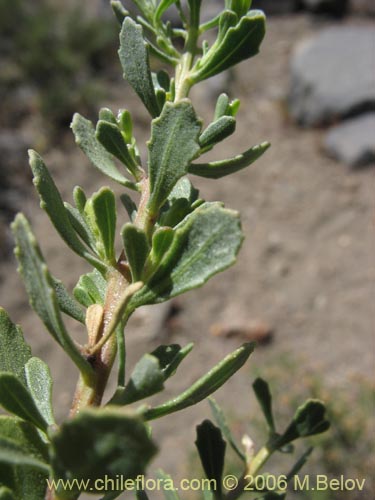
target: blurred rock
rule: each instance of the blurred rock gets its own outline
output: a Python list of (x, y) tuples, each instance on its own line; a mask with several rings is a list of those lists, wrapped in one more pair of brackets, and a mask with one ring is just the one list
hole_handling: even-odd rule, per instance
[(369, 165), (375, 162), (375, 113), (368, 113), (346, 121), (330, 129), (327, 134), (324, 143), (325, 149), (329, 155), (342, 162), (352, 167), (361, 167)]
[(302, 126), (316, 126), (331, 123), (340, 118), (375, 109), (375, 74), (373, 65), (375, 34), (375, 28), (366, 26), (357, 27), (349, 26), (338, 26), (325, 29), (313, 38), (300, 42), (297, 46), (291, 61), (291, 80), (289, 96), (289, 104), (291, 115)]
[(301, 0), (301, 6), (314, 13), (319, 14), (326, 14), (335, 16), (340, 17), (346, 13), (348, 5), (348, 0)]
[(375, 2), (372, 0), (350, 0), (350, 7), (352, 12), (357, 13), (363, 15), (371, 16), (375, 16)]
[(239, 338), (248, 341), (255, 341), (261, 344), (269, 343), (272, 339), (274, 331), (272, 327), (267, 323), (259, 319), (255, 319), (239, 325), (230, 325), (218, 323), (211, 325), (210, 332), (213, 336), (225, 338)]

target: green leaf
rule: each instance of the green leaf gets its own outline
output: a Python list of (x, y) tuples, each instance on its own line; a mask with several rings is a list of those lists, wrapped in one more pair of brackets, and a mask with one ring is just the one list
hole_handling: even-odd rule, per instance
[(122, 134), (117, 125), (103, 120), (99, 120), (96, 129), (96, 139), (104, 146), (106, 150), (120, 160), (128, 169), (131, 174), (137, 179), (139, 179), (139, 167), (129, 152), (127, 145)]
[(216, 161), (205, 163), (190, 164), (189, 169), (189, 173), (204, 177), (217, 179), (236, 172), (248, 166), (257, 160), (271, 145), (267, 142), (255, 146), (241, 154), (229, 159)]
[(161, 0), (155, 12), (154, 19), (156, 20), (154, 21), (158, 21), (166, 10), (173, 4), (176, 3), (176, 0)]
[(171, 476), (167, 474), (163, 471), (163, 470), (159, 469), (156, 471), (156, 475), (157, 479), (161, 479), (161, 483), (163, 490), (165, 500), (180, 500), (180, 498), (177, 492), (174, 487), (174, 482)]
[(197, 437), (195, 443), (198, 450), (201, 462), (207, 478), (215, 481), (216, 487), (215, 494), (217, 498), (222, 498), (222, 477), (224, 466), (226, 443), (222, 437), (221, 430), (217, 427), (209, 420), (204, 420), (201, 424), (196, 427)]
[(211, 147), (217, 143), (222, 141), (234, 132), (236, 127), (236, 121), (233, 117), (227, 116), (222, 116), (222, 117), (211, 123), (200, 136), (199, 139), (200, 146), (203, 148)]
[(111, 265), (115, 265), (115, 252), (114, 247), (116, 227), (116, 202), (114, 193), (109, 187), (102, 187), (101, 189), (92, 195), (92, 197), (87, 200), (85, 207), (85, 211), (89, 225), (96, 238), (96, 247), (99, 255)]
[(173, 228), (185, 218), (192, 210), (192, 206), (197, 200), (199, 194), (198, 190), (194, 188), (190, 181), (187, 177), (182, 177), (177, 183), (169, 195), (166, 202), (161, 209), (158, 222), (160, 226), (169, 226)]
[[(48, 450), (46, 445), (42, 440), (35, 426), (16, 418), (2, 415), (0, 418), (0, 439), (3, 445), (0, 454), (0, 484), (5, 486), (13, 492), (14, 500), (39, 500), (44, 497), (48, 475)], [(5, 500), (7, 497), (2, 498), (0, 494), (0, 499)]]
[(115, 479), (118, 474), (124, 479), (134, 479), (139, 475), (144, 474), (146, 467), (156, 452), (156, 448), (149, 435), (148, 430), (142, 420), (136, 413), (129, 410), (106, 407), (107, 408), (87, 409), (83, 410), (75, 417), (64, 422), (56, 433), (51, 436), (51, 458), (55, 478), (85, 480), (89, 479), (93, 481), (98, 478), (108, 478)]
[(25, 386), (12, 373), (0, 372), (0, 405), (6, 410), (16, 415), (22, 419), (32, 423), (45, 432), (46, 432), (48, 425), (35, 403), (31, 394)]
[(17, 377), (19, 381), (26, 384), (26, 379), (24, 370), (24, 366), (31, 357), (31, 350), (24, 340), (22, 329), (13, 323), (5, 310), (0, 307), (0, 372), (8, 372), (12, 373)]
[(76, 143), (82, 150), (90, 160), (95, 167), (105, 175), (122, 185), (130, 189), (137, 190), (136, 185), (124, 177), (117, 168), (111, 156), (99, 142), (96, 137), (94, 127), (91, 121), (88, 120), (76, 113), (73, 118), (71, 127), (75, 136)]
[(77, 208), (81, 215), (84, 213), (84, 209), (87, 199), (86, 195), (83, 189), (79, 186), (75, 186), (73, 190), (73, 196), (74, 202)]
[(103, 305), (107, 286), (107, 283), (103, 277), (98, 271), (94, 270), (93, 272), (85, 274), (80, 277), (78, 282), (73, 291), (73, 294), (77, 301), (86, 307), (88, 307), (93, 304), (99, 304)]
[(120, 45), (119, 54), (120, 60), (124, 73), (124, 77), (129, 83), (138, 95), (153, 118), (159, 115), (159, 110), (156, 98), (150, 69), (149, 60), (148, 45), (144, 40), (142, 27), (133, 21), (130, 17), (125, 17), (120, 34)]
[(219, 95), (219, 96), (216, 103), (214, 115), (214, 121), (215, 121), (224, 116), (228, 115), (229, 103), (229, 98), (227, 94), (223, 93)]
[(73, 228), (83, 241), (93, 252), (97, 254), (95, 238), (88, 224), (86, 219), (86, 215), (84, 212), (80, 213), (80, 211), (72, 206), (68, 203), (64, 201), (64, 206), (66, 209), (71, 223)]
[(25, 366), (25, 372), (27, 380), (27, 385), (31, 395), (40, 413), (49, 426), (55, 424), (55, 420), (53, 415), (52, 402), (52, 381), (49, 368), (42, 360), (36, 357), (30, 358)]
[(242, 344), (241, 347), (227, 356), (207, 373), (197, 381), (188, 389), (178, 396), (167, 402), (159, 406), (145, 410), (143, 414), (146, 420), (151, 420), (183, 409), (196, 404), (210, 395), (223, 385), (230, 377), (240, 369), (254, 350), (255, 344), (253, 343)]
[(19, 263), (19, 271), (24, 281), (26, 290), (32, 307), (41, 319), (50, 333), (68, 354), (82, 372), (88, 374), (92, 374), (92, 369), (88, 362), (82, 357), (73, 340), (69, 337), (62, 320), (55, 291), (54, 282), (45, 263), (39, 247), (28, 222), (23, 214), (18, 214), (12, 225), (12, 229), (16, 243), (16, 248), (15, 253)]
[(99, 120), (117, 125), (117, 121), (116, 117), (112, 111), (108, 108), (101, 108), (99, 112)]
[(129, 12), (127, 11), (119, 0), (111, 0), (110, 4), (112, 9), (119, 24), (122, 25), (122, 24), (124, 20), (129, 14)]
[(245, 15), (234, 27), (233, 24), (236, 16), (230, 11), (226, 11), (221, 15), (219, 29), (218, 39), (211, 48), (197, 63), (191, 75), (191, 80), (195, 83), (204, 80), (217, 74), (242, 61), (250, 58), (254, 56), (259, 52), (259, 48), (265, 34), (265, 17), (262, 11), (254, 10)]
[(135, 218), (137, 214), (137, 207), (133, 200), (125, 193), (124, 193), (120, 195), (120, 199), (128, 215), (131, 222), (134, 222)]
[(198, 153), (200, 149), (198, 142), (201, 125), (190, 102), (185, 99), (175, 103), (166, 103), (159, 118), (153, 120), (151, 139), (148, 145), (149, 151), (149, 157), (148, 161), (150, 181), (150, 197), (148, 207), (151, 213), (156, 214), (166, 200), (179, 179), (187, 173), (190, 162)]
[(155, 271), (159, 265), (163, 257), (171, 245), (173, 241), (175, 232), (172, 228), (168, 227), (159, 227), (154, 233), (152, 239), (152, 247), (144, 266), (143, 279), (146, 283), (149, 278)]
[(126, 223), (122, 229), (121, 234), (127, 260), (130, 266), (133, 282), (141, 279), (146, 259), (150, 250), (146, 235), (144, 231), (131, 223)]
[(264, 380), (258, 377), (253, 384), (253, 389), (267, 423), (269, 430), (270, 434), (275, 433), (275, 427), (272, 409), (272, 398), (269, 387), (268, 383)]
[(61, 311), (80, 322), (83, 324), (85, 323), (85, 315), (84, 313), (78, 304), (70, 295), (61, 281), (51, 275), (52, 280), (55, 292), (58, 305)]
[(8, 464), (14, 466), (29, 467), (37, 470), (47, 474), (49, 471), (49, 467), (44, 463), (32, 457), (25, 452), (22, 448), (18, 446), (10, 440), (5, 439), (0, 437), (0, 463)]
[(210, 405), (212, 412), (216, 422), (219, 426), (224, 437), (225, 437), (232, 448), (241, 460), (245, 462), (246, 460), (245, 454), (242, 452), (236, 443), (228, 426), (223, 412), (217, 403), (213, 398), (209, 398), (208, 401)]
[(282, 436), (281, 436), (275, 441), (275, 445), (279, 448), (287, 444), (300, 437), (305, 437), (318, 434), (326, 431), (330, 426), (329, 421), (325, 419), (325, 406), (321, 401), (312, 399), (307, 401), (301, 406), (297, 410), (290, 425), (288, 427)]
[(165, 380), (174, 375), (179, 365), (184, 359), (192, 350), (194, 345), (193, 343), (188, 343), (185, 347), (181, 348), (181, 346), (177, 344), (166, 345), (162, 345), (155, 349), (151, 354), (159, 360), (159, 364), (164, 376)]
[(311, 454), (313, 450), (313, 447), (309, 447), (302, 455), (293, 466), (286, 476), (286, 479), (288, 482), (293, 479), (295, 475), (297, 475), (299, 471), (300, 471), (307, 461), (308, 458)]
[(145, 398), (163, 390), (165, 377), (161, 369), (160, 370), (159, 360), (154, 356), (150, 354), (145, 354), (136, 365), (125, 388), (118, 388), (113, 399), (110, 402), (110, 404), (122, 405), (126, 405)]
[(105, 266), (93, 256), (89, 253), (78, 238), (71, 223), (67, 212), (65, 208), (59, 192), (42, 159), (35, 151), (29, 150), (30, 164), (34, 177), (33, 182), (39, 194), (41, 201), (40, 205), (47, 213), (52, 223), (66, 244), (76, 253), (85, 259), (94, 266), (104, 271)]
[(12, 492), (9, 488), (1, 486), (0, 487), (0, 500), (16, 500)]
[(173, 241), (165, 255), (160, 262), (158, 269), (142, 289), (132, 298), (132, 305), (136, 306), (160, 302), (202, 285), (213, 275), (225, 269), (234, 263), (243, 238), (237, 212), (225, 209), (217, 203), (203, 205), (187, 216), (184, 220), (176, 229)]

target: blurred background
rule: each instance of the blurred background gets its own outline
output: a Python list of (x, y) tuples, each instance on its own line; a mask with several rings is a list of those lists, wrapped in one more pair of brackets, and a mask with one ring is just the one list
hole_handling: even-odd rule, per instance
[[(141, 355), (162, 343), (196, 343), (196, 347), (156, 402), (174, 396), (245, 340), (258, 340), (259, 346), (248, 363), (216, 396), (239, 440), (245, 432), (260, 446), (266, 433), (250, 388), (256, 375), (270, 381), (280, 427), (287, 424), (296, 407), (308, 397), (321, 397), (328, 405), (332, 429), (314, 442), (317, 446), (303, 473), (366, 479), (364, 492), (296, 492), (289, 497), (303, 500), (368, 499), (374, 490), (371, 473), (374, 469), (374, 286), (375, 270), (373, 170), (375, 153), (375, 3), (369, 0), (257, 0), (252, 7), (263, 9), (268, 17), (268, 30), (259, 56), (194, 89), (192, 98), (206, 124), (210, 119), (217, 96), (223, 91), (241, 100), (236, 133), (211, 153), (211, 159), (230, 157), (261, 141), (270, 140), (272, 147), (253, 167), (218, 181), (192, 180), (206, 200), (224, 200), (227, 206), (240, 211), (246, 237), (236, 266), (211, 280), (205, 287), (176, 299), (169, 304), (142, 309), (133, 316), (127, 332), (130, 369)], [(23, 286), (17, 274), (9, 223), (20, 209), (29, 217), (50, 268), (71, 289), (86, 268), (57, 238), (34, 193), (26, 152), (30, 146), (42, 154), (65, 200), (71, 201), (73, 186), (79, 184), (90, 194), (108, 181), (95, 171), (75, 145), (68, 125), (75, 110), (95, 121), (99, 107), (131, 109), (139, 145), (149, 138), (149, 117), (123, 78), (117, 55), (119, 30), (107, 0), (0, 0), (0, 303), (23, 328), (35, 354), (49, 362), (55, 381), (54, 395), (59, 419), (67, 414), (78, 373), (50, 338), (39, 320), (30, 310)], [(154, 436), (162, 449), (151, 470), (161, 467), (175, 479), (202, 476), (194, 446), (195, 426), (210, 415), (207, 403), (155, 424)], [(292, 458), (279, 455), (270, 463), (275, 472), (285, 473)], [(203, 0), (202, 15), (206, 17), (221, 8), (223, 1)], [(76, 324), (66, 321), (73, 336), (84, 343), (84, 334)], [(240, 472), (234, 457), (229, 457), (227, 473)], [(173, 23), (176, 17), (172, 7), (168, 13)]]

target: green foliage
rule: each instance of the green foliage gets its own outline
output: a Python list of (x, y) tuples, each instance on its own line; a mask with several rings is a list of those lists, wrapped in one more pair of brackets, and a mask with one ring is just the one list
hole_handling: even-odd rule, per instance
[[(124, 331), (129, 317), (139, 307), (164, 301), (203, 285), (210, 278), (234, 264), (243, 239), (239, 214), (218, 202), (205, 202), (187, 178), (188, 174), (217, 179), (247, 167), (262, 155), (270, 145), (265, 142), (232, 158), (202, 163), (195, 160), (235, 131), (239, 101), (222, 94), (218, 98), (212, 122), (204, 126), (188, 95), (195, 84), (257, 54), (264, 35), (264, 15), (258, 11), (250, 11), (250, 0), (227, 1), (223, 13), (207, 23), (200, 25), (201, 0), (188, 0), (185, 11), (179, 1), (138, 0), (134, 2), (141, 13), (135, 19), (116, 0), (110, 3), (121, 26), (119, 55), (125, 78), (151, 114), (151, 128), (146, 169), (133, 132), (133, 121), (129, 110), (121, 109), (116, 116), (109, 108), (101, 108), (97, 124), (75, 113), (71, 125), (77, 144), (95, 167), (109, 179), (139, 195), (141, 199), (133, 200), (126, 191), (119, 195), (130, 219), (121, 223), (121, 239), (116, 242), (117, 216), (115, 192), (105, 186), (89, 196), (77, 185), (73, 192), (74, 206), (63, 200), (42, 158), (36, 152), (30, 151), (30, 164), (41, 203), (58, 233), (70, 249), (93, 268), (78, 278), (72, 297), (62, 282), (50, 274), (37, 241), (25, 216), (19, 213), (12, 225), (20, 273), (33, 308), (52, 337), (75, 363), (79, 377), (69, 419), (59, 425), (55, 423), (52, 405), (52, 382), (48, 367), (39, 359), (32, 356), (20, 330), (0, 309), (0, 405), (15, 417), (0, 417), (0, 498), (40, 500), (44, 498), (45, 478), (85, 481), (99, 479), (133, 479), (145, 472), (156, 451), (149, 422), (197, 404), (215, 392), (244, 365), (255, 347), (253, 343), (244, 344), (228, 355), (181, 393), (162, 403), (152, 405), (146, 400), (162, 390), (192, 349), (192, 345), (161, 345), (141, 356), (130, 375), (126, 369), (126, 338)], [(196, 445), (207, 477), (221, 484), (227, 440), (246, 470), (256, 474), (274, 451), (293, 451), (290, 443), (298, 438), (319, 434), (328, 428), (324, 406), (319, 400), (309, 400), (299, 408), (284, 432), (278, 434), (272, 411), (270, 391), (266, 382), (257, 379), (254, 388), (268, 425), (267, 441), (255, 456), (250, 443), (243, 451), (234, 439), (221, 409), (211, 400), (211, 405), (218, 427), (206, 419), (198, 428)], [(93, 482), (79, 488), (77, 482), (73, 489), (65, 490), (62, 483), (47, 494), (50, 500), (79, 498), (81, 491), (94, 492)], [(87, 340), (83, 346), (73, 339), (63, 321), (62, 312), (86, 326)], [(106, 406), (100, 407), (116, 356), (118, 363), (117, 388)], [(163, 13), (173, 5), (181, 15), (182, 28), (175, 29), (163, 21)], [(211, 46), (199, 37), (216, 26), (216, 40)], [(215, 492), (203, 491), (205, 500), (222, 499), (224, 494), (219, 487)], [(263, 499), (284, 498), (284, 492), (258, 491)], [(103, 500), (117, 498), (122, 491), (106, 491)], [(298, 471), (308, 456), (306, 451), (291, 470)], [(167, 66), (162, 70), (150, 66), (157, 57)], [(165, 490), (166, 499), (179, 499), (177, 492)], [(73, 23), (72, 39), (79, 40), (77, 24)], [(147, 499), (146, 491), (137, 491), (136, 498)], [(185, 41), (183, 49), (174, 42), (177, 37)], [(238, 490), (233, 498), (238, 498), (244, 491)], [(30, 67), (40, 75), (37, 64)]]

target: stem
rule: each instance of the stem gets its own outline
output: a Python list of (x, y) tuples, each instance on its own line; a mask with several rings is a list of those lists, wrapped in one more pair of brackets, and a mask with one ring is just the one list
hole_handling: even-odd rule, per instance
[(252, 460), (242, 476), (239, 480), (237, 487), (231, 491), (225, 496), (226, 500), (235, 500), (239, 498), (244, 492), (244, 487), (248, 484), (249, 480), (249, 476), (255, 476), (258, 472), (272, 455), (273, 451), (267, 448), (267, 446), (263, 446), (258, 452)]

